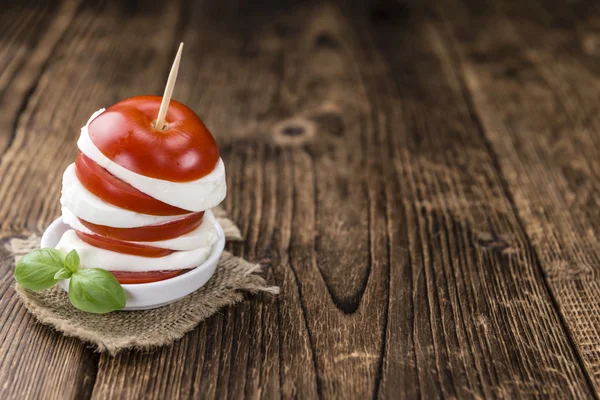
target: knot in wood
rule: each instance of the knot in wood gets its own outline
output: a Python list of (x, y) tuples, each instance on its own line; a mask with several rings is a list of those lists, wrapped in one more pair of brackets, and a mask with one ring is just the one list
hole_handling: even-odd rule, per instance
[(475, 235), (475, 243), (480, 247), (487, 250), (496, 251), (502, 252), (510, 248), (510, 246), (507, 240), (501, 236), (498, 235), (494, 232), (486, 233), (488, 232), (476, 232)]
[(272, 132), (273, 137), (276, 143), (281, 146), (300, 146), (312, 140), (315, 134), (315, 126), (312, 121), (302, 118), (292, 118), (278, 123), (273, 127)]
[(320, 32), (315, 38), (314, 42), (316, 47), (328, 49), (333, 50), (337, 49), (340, 47), (338, 42), (335, 37), (331, 34), (327, 32)]

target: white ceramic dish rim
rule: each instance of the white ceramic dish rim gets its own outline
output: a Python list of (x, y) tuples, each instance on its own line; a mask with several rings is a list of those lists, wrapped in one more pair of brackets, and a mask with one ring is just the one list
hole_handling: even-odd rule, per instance
[[(176, 284), (202, 271), (205, 266), (210, 265), (217, 262), (223, 252), (225, 245), (225, 235), (222, 228), (215, 218), (214, 223), (217, 232), (218, 238), (213, 247), (211, 254), (205, 262), (189, 271), (185, 273), (172, 278), (161, 281), (141, 284), (121, 284), (126, 289), (138, 289), (142, 287), (149, 290), (162, 288), (167, 284)], [(48, 226), (41, 238), (40, 247), (45, 248), (54, 248), (58, 242), (54, 243), (48, 243), (51, 241), (50, 236), (54, 231), (59, 229), (63, 226), (70, 228), (62, 221), (62, 217), (59, 217)]]

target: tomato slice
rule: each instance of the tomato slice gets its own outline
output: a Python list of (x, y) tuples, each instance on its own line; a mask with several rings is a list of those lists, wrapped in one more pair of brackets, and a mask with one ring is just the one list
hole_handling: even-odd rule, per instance
[(188, 107), (174, 100), (170, 101), (165, 120), (166, 126), (158, 128), (153, 126), (162, 101), (162, 96), (138, 96), (121, 101), (108, 108), (89, 123), (88, 132), (91, 140), (102, 153), (114, 162), (129, 170), (145, 176), (173, 182), (184, 182), (198, 179), (210, 173), (215, 167), (219, 159), (219, 151), (214, 138), (197, 115)]
[(135, 228), (117, 228), (101, 225), (94, 224), (84, 220), (80, 219), (80, 222), (87, 228), (96, 234), (105, 237), (125, 241), (133, 241), (150, 242), (170, 239), (179, 237), (190, 232), (198, 227), (202, 222), (204, 212), (198, 212), (177, 220), (163, 224), (146, 226)]
[(141, 284), (155, 282), (164, 280), (172, 278), (182, 273), (185, 270), (168, 270), (164, 271), (154, 271), (140, 272), (118, 271), (110, 271), (121, 284)]
[(173, 250), (165, 249), (131, 243), (96, 235), (87, 234), (79, 231), (75, 231), (78, 237), (85, 242), (95, 247), (123, 254), (129, 254), (144, 257), (156, 258), (165, 256), (173, 253)]
[(164, 203), (140, 191), (123, 181), (117, 178), (79, 151), (75, 163), (75, 169), (78, 179), (87, 190), (106, 202), (121, 208), (145, 214), (156, 215), (180, 215), (189, 213), (189, 211)]

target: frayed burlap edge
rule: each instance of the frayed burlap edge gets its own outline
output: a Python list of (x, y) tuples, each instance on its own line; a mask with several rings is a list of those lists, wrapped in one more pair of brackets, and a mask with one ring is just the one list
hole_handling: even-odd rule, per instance
[[(243, 298), (243, 292), (257, 293), (262, 292), (273, 294), (280, 292), (277, 287), (268, 286), (264, 278), (260, 274), (262, 269), (260, 265), (250, 263), (227, 252), (224, 252), (214, 275), (201, 289), (176, 302), (157, 309), (140, 311), (124, 311), (101, 315), (85, 313), (72, 307), (65, 292), (57, 287), (40, 292), (32, 292), (16, 284), (15, 289), (28, 311), (42, 323), (53, 327), (67, 336), (71, 336), (92, 344), (99, 351), (114, 355), (123, 350), (132, 348), (142, 350), (149, 350), (168, 345), (181, 338), (201, 322), (222, 308), (240, 302)], [(9, 244), (16, 259), (39, 246), (39, 238), (33, 236), (26, 239), (12, 239)], [(223, 227), (228, 239), (241, 240), (238, 227), (221, 212), (217, 211), (215, 215)]]

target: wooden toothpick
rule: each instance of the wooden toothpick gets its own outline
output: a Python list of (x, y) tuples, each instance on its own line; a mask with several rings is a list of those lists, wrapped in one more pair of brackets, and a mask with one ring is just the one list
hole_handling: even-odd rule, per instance
[(174, 87), (177, 77), (181, 56), (183, 47), (183, 41), (180, 45), (178, 50), (168, 78), (158, 115), (155, 125), (155, 128), (161, 129), (161, 130), (165, 128), (165, 121), (166, 115), (173, 91)]

